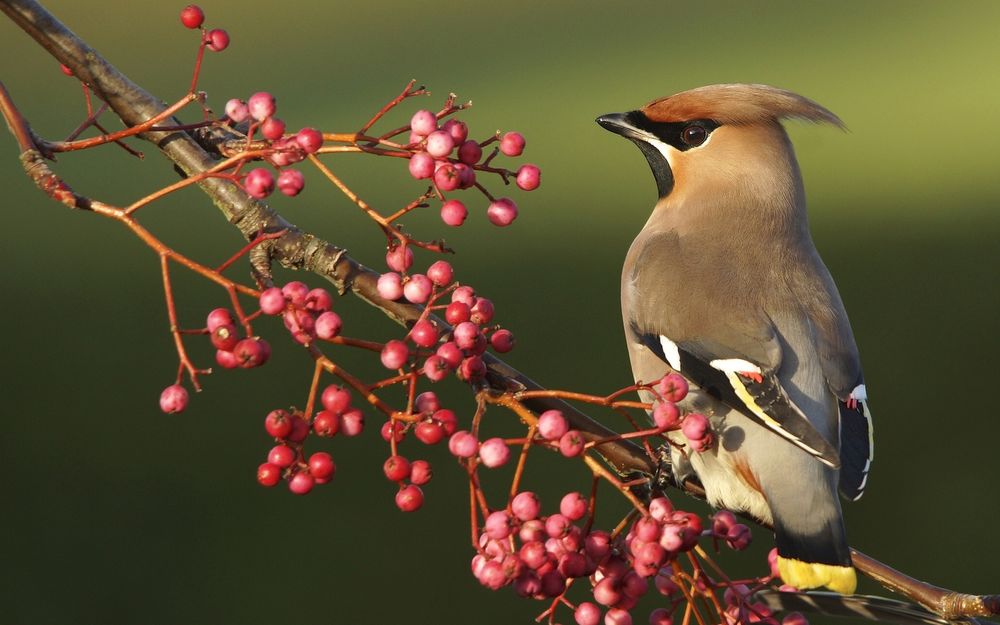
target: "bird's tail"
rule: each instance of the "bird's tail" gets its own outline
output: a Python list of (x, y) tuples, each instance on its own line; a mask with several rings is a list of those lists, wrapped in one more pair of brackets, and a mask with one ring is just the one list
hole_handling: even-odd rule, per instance
[(854, 594), (857, 584), (856, 571), (851, 564), (851, 558), (845, 532), (839, 515), (831, 515), (826, 523), (807, 532), (791, 527), (776, 515), (775, 524), (775, 538), (778, 555), (778, 570), (784, 582), (799, 589), (810, 589), (824, 587), (845, 595)]
[[(762, 602), (773, 611), (794, 611), (893, 623), (900, 625), (947, 625), (953, 623), (915, 604), (879, 597), (863, 595), (846, 596), (828, 592), (780, 592), (769, 588), (755, 593), (755, 599)], [(982, 625), (993, 625), (989, 622), (970, 618), (967, 622), (978, 623)]]

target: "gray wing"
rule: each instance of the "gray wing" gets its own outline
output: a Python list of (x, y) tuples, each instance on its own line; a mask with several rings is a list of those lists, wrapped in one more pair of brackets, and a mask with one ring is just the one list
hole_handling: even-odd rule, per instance
[(675, 233), (643, 232), (634, 242), (626, 262), (622, 283), (622, 304), (627, 333), (631, 341), (640, 344), (703, 390), (803, 449), (828, 466), (839, 467), (840, 458), (836, 448), (823, 436), (790, 398), (777, 374), (782, 358), (782, 349), (771, 320), (759, 307), (748, 304), (752, 299), (732, 290), (733, 282), (700, 274), (710, 262), (694, 262), (684, 254), (680, 240)]

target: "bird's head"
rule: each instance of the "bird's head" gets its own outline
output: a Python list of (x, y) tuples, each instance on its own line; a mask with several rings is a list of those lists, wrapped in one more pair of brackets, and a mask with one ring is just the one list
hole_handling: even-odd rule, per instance
[(602, 127), (632, 140), (644, 154), (654, 174), (660, 199), (670, 198), (671, 203), (708, 190), (714, 194), (736, 195), (776, 193), (788, 200), (801, 192), (801, 182), (791, 144), (780, 122), (789, 117), (820, 123), (825, 122), (843, 128), (841, 120), (831, 112), (813, 101), (791, 92), (764, 85), (742, 84), (722, 84), (697, 88), (654, 101), (638, 110), (602, 115), (596, 120)]

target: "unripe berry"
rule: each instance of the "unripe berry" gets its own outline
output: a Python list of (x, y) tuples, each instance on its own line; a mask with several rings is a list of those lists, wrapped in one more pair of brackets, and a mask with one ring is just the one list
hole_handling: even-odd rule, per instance
[(207, 328), (209, 332), (213, 332), (218, 327), (224, 325), (233, 325), (233, 320), (230, 311), (224, 308), (215, 308), (208, 314), (206, 322)]
[(454, 148), (454, 140), (448, 132), (440, 130), (431, 133), (427, 136), (426, 145), (427, 153), (436, 158), (442, 158), (448, 156)]
[(555, 409), (544, 411), (539, 417), (538, 422), (538, 432), (545, 440), (559, 440), (569, 429), (569, 425), (562, 412)]
[(503, 227), (511, 224), (516, 218), (518, 214), (518, 210), (516, 204), (508, 198), (501, 198), (490, 203), (487, 210), (487, 216), (490, 222), (497, 226)]
[(447, 225), (455, 227), (461, 226), (464, 222), (468, 215), (468, 211), (464, 204), (458, 200), (451, 199), (443, 202), (440, 213), (442, 221)]
[(588, 506), (588, 501), (578, 492), (570, 492), (565, 495), (560, 502), (560, 514), (572, 521), (580, 520), (586, 513)]
[(574, 430), (570, 430), (559, 439), (559, 449), (562, 454), (567, 457), (574, 457), (580, 455), (584, 449), (585, 442), (580, 432)]
[(459, 148), (458, 155), (461, 162), (471, 166), (477, 164), (482, 157), (482, 148), (477, 142), (470, 140), (462, 142)]
[(281, 119), (274, 117), (269, 117), (261, 124), (260, 129), (262, 136), (266, 139), (273, 141), (282, 138), (285, 130), (285, 124)]
[(422, 274), (412, 274), (403, 286), (403, 293), (405, 298), (412, 303), (419, 304), (426, 303), (432, 292), (433, 288), (433, 284), (429, 278)]
[(518, 519), (523, 522), (537, 519), (541, 509), (540, 501), (535, 493), (528, 491), (524, 491), (519, 493), (512, 499), (510, 507), (513, 515)]
[(295, 136), (295, 141), (305, 153), (310, 154), (317, 152), (322, 146), (324, 140), (322, 134), (314, 128), (307, 127), (301, 129)]
[(430, 110), (419, 110), (411, 117), (410, 127), (412, 131), (421, 135), (428, 136), (437, 129), (437, 118)]
[(507, 156), (513, 157), (518, 156), (523, 152), (525, 145), (525, 139), (521, 133), (512, 131), (504, 134), (501, 138), (499, 144), (500, 151)]
[(256, 92), (248, 99), (247, 104), (251, 117), (258, 121), (262, 121), (275, 114), (276, 108), (276, 102), (274, 96), (267, 92)]
[(411, 463), (410, 479), (411, 483), (418, 486), (428, 483), (431, 479), (433, 474), (430, 463), (424, 460), (416, 460)]
[(286, 304), (285, 296), (280, 288), (276, 287), (270, 287), (262, 292), (259, 298), (260, 309), (264, 314), (271, 315), (276, 315), (284, 311)]
[(397, 482), (405, 480), (409, 477), (411, 468), (408, 460), (404, 457), (396, 455), (397, 456), (390, 456), (385, 462), (383, 466), (384, 473), (387, 479)]
[(346, 411), (350, 405), (350, 392), (343, 387), (335, 385), (329, 385), (323, 390), (320, 398), (324, 409), (339, 415)]
[(246, 103), (239, 99), (234, 98), (227, 101), (225, 108), (225, 112), (228, 118), (234, 122), (239, 123), (245, 121), (249, 116), (249, 111)]
[(362, 433), (364, 426), (364, 415), (358, 408), (352, 408), (341, 414), (341, 430), (345, 436), (351, 437), (356, 436)]
[(270, 436), (281, 439), (287, 437), (292, 431), (292, 423), (291, 416), (284, 410), (279, 409), (269, 412), (265, 419), (265, 429)]
[(495, 468), (506, 464), (510, 457), (510, 449), (502, 438), (489, 438), (481, 444), (479, 451), (479, 456), (483, 464), (490, 468)]
[(449, 262), (442, 260), (438, 260), (430, 265), (426, 274), (433, 284), (439, 287), (444, 287), (450, 284), (453, 278), (453, 268)]
[(403, 341), (397, 340), (391, 340), (386, 343), (381, 352), (381, 363), (388, 369), (400, 369), (405, 365), (409, 357), (409, 349)]
[(461, 178), (456, 168), (450, 164), (444, 164), (436, 169), (433, 175), (434, 184), (438, 187), (439, 190), (445, 192), (452, 191), (459, 188), (461, 182)]
[(499, 353), (505, 353), (510, 352), (513, 348), (515, 343), (513, 334), (509, 330), (501, 329), (493, 333), (490, 338), (490, 342), (494, 350)]
[(286, 196), (293, 197), (299, 194), (304, 187), (304, 176), (302, 172), (294, 169), (286, 169), (279, 174), (277, 181), (277, 186), (280, 192)]
[(333, 477), (336, 467), (330, 454), (325, 452), (316, 452), (311, 455), (308, 461), (309, 471), (312, 476), (318, 480), (328, 480)]
[(396, 300), (403, 296), (402, 280), (399, 274), (395, 272), (388, 272), (381, 275), (377, 282), (376, 288), (380, 296), (388, 300)]
[(196, 5), (188, 5), (180, 12), (180, 20), (185, 27), (191, 29), (197, 29), (203, 24), (205, 16), (201, 8)]
[(463, 430), (454, 433), (449, 439), (448, 445), (450, 453), (459, 458), (470, 458), (477, 453), (479, 445), (474, 435), (467, 431)]
[(395, 502), (398, 508), (404, 512), (410, 512), (418, 510), (422, 506), (424, 496), (422, 490), (416, 485), (411, 484), (398, 491), (395, 497)]
[(268, 454), (268, 462), (280, 468), (286, 468), (292, 465), (296, 459), (296, 452), (289, 446), (282, 444), (273, 447)]
[(539, 168), (532, 164), (524, 164), (517, 170), (516, 181), (517, 186), (523, 190), (528, 191), (536, 189), (540, 184), (540, 177), (541, 173)]
[(257, 480), (260, 485), (267, 487), (271, 487), (277, 484), (281, 478), (281, 468), (269, 462), (260, 464), (257, 470)]
[(187, 407), (189, 399), (188, 391), (182, 386), (178, 384), (174, 384), (165, 388), (160, 394), (159, 404), (162, 411), (168, 414), (172, 414), (181, 412)]
[(313, 431), (319, 436), (326, 438), (335, 436), (340, 427), (340, 417), (335, 413), (328, 410), (320, 410), (315, 416), (313, 422)]
[(274, 178), (269, 170), (262, 168), (257, 168), (250, 171), (247, 175), (244, 181), (244, 186), (248, 194), (257, 199), (262, 199), (268, 196), (273, 192), (275, 184)]
[(388, 250), (386, 256), (386, 262), (388, 267), (394, 271), (399, 272), (404, 272), (413, 264), (413, 253), (412, 249), (404, 245), (397, 245)]
[(316, 318), (315, 325), (315, 331), (317, 336), (322, 339), (327, 340), (331, 339), (339, 335), (342, 325), (342, 321), (340, 317), (337, 313), (330, 311), (325, 311)]
[(296, 473), (289, 482), (289, 489), (293, 494), (300, 495), (304, 495), (310, 492), (313, 488), (315, 484), (315, 478), (307, 471), (301, 471)]
[(433, 157), (425, 152), (417, 152), (410, 157), (408, 167), (411, 176), (416, 179), (429, 179), (435, 174), (435, 162)]
[(205, 39), (209, 49), (216, 52), (220, 52), (224, 50), (229, 46), (230, 38), (227, 32), (222, 29), (212, 29), (206, 34)]

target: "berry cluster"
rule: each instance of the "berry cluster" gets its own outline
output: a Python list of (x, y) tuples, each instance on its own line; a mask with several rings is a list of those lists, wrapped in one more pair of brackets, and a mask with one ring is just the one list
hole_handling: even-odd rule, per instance
[(210, 312), (207, 318), (207, 329), (212, 344), (216, 349), (216, 361), (223, 369), (246, 368), (252, 368), (260, 366), (266, 363), (270, 356), (271, 350), (269, 343), (262, 338), (254, 336), (241, 337), (229, 310), (224, 308), (216, 308)]
[(285, 326), (295, 341), (306, 346), (316, 338), (329, 340), (339, 335), (342, 327), (341, 317), (331, 310), (333, 302), (330, 292), (321, 288), (310, 289), (307, 285), (299, 281), (291, 281), (280, 287), (270, 287), (261, 293), (259, 299), (260, 311), (267, 315), (281, 315)]
[(202, 9), (196, 5), (188, 5), (180, 12), (180, 20), (185, 27), (191, 29), (201, 29), (202, 33), (202, 47), (208, 47), (211, 51), (220, 52), (224, 50), (229, 46), (230, 40), (228, 33), (222, 29), (215, 29), (207, 30), (202, 27), (205, 19), (205, 15)]
[[(412, 178), (430, 180), (442, 202), (440, 214), (443, 222), (450, 226), (462, 226), (468, 215), (468, 210), (461, 200), (445, 198), (444, 193), (476, 186), (476, 170), (497, 172), (503, 175), (514, 174), (517, 186), (527, 192), (539, 187), (541, 174), (540, 169), (534, 164), (524, 164), (515, 173), (491, 168), (490, 163), (498, 152), (510, 157), (520, 156), (526, 146), (522, 133), (512, 132), (494, 136), (480, 143), (469, 138), (469, 127), (460, 120), (450, 119), (439, 126), (439, 118), (429, 110), (419, 110), (411, 117), (408, 147), (412, 152), (408, 165)], [(487, 210), (488, 220), (498, 226), (507, 226), (515, 220), (518, 214), (517, 204), (509, 198), (495, 198), (488, 196), (490, 200)], [(483, 148), (496, 140), (500, 145), (484, 161)]]

